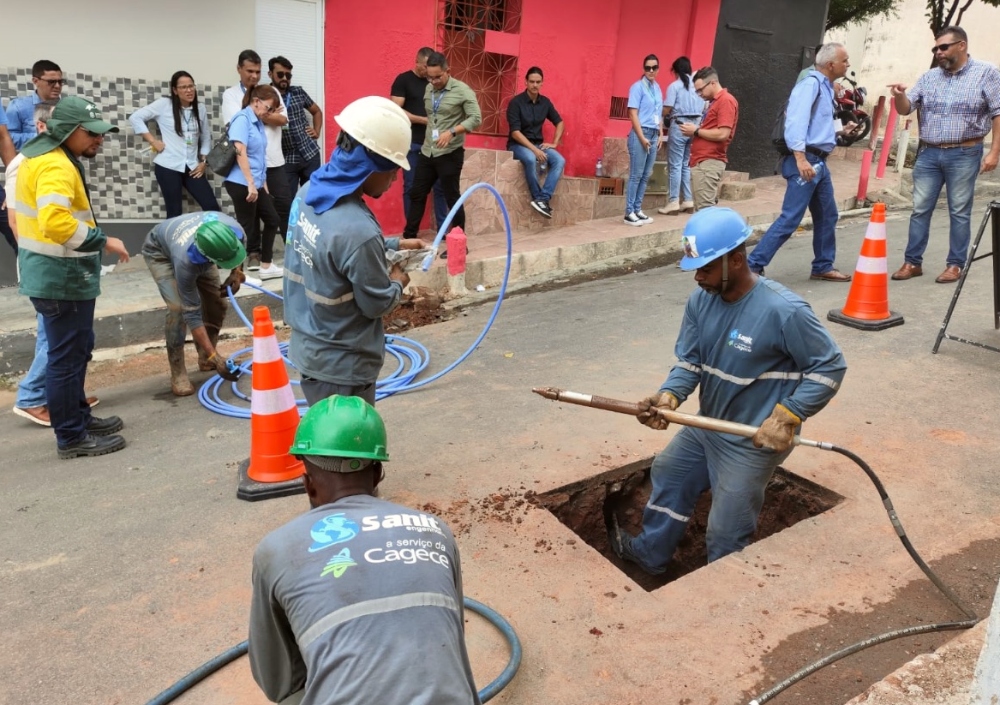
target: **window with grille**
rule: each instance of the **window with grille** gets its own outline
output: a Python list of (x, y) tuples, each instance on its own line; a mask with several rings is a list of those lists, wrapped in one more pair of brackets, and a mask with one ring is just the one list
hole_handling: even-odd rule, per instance
[(507, 104), (518, 90), (517, 74), (518, 56), (487, 51), (488, 33), (517, 36), (520, 32), (521, 12), (521, 0), (440, 0), (437, 27), (437, 47), (447, 58), (452, 75), (470, 86), (476, 93), (484, 121), (476, 132), (491, 135), (506, 135), (508, 131), (505, 116)]
[(610, 119), (629, 120), (628, 109), (627, 105), (628, 101), (628, 97), (622, 97), (612, 96), (611, 98)]

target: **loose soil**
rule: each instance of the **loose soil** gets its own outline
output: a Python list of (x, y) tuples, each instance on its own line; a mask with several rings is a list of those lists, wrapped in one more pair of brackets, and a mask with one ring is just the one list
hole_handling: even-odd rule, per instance
[[(537, 503), (550, 511), (564, 524), (647, 591), (654, 590), (708, 564), (705, 538), (708, 514), (711, 506), (711, 492), (704, 493), (697, 505), (675, 555), (664, 574), (651, 576), (634, 564), (619, 559), (612, 551), (607, 537), (607, 523), (612, 513), (616, 515), (623, 529), (634, 535), (641, 531), (643, 510), (651, 492), (648, 461), (643, 461), (536, 496)], [(843, 498), (833, 492), (778, 467), (769, 484), (753, 541), (760, 541), (807, 518), (817, 515), (839, 503)]]

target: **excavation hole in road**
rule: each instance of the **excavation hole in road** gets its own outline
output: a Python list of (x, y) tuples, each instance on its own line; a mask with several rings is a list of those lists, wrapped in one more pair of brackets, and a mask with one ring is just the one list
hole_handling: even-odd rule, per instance
[[(711, 505), (711, 493), (707, 492), (700, 498), (685, 534), (666, 572), (655, 576), (648, 575), (635, 565), (621, 560), (611, 551), (606, 530), (606, 518), (612, 511), (616, 513), (623, 529), (634, 535), (641, 529), (642, 513), (651, 491), (649, 476), (650, 459), (634, 463), (558, 488), (537, 496), (537, 503), (550, 511), (565, 525), (647, 591), (654, 590), (708, 564), (705, 537), (708, 513)], [(841, 502), (844, 498), (830, 490), (779, 467), (775, 472), (768, 486), (754, 541), (759, 541), (829, 509)]]

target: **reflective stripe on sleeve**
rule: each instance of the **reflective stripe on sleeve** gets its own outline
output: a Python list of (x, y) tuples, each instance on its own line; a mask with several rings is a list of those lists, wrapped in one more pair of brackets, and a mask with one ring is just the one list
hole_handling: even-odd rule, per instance
[(50, 204), (62, 206), (69, 208), (71, 205), (71, 200), (69, 197), (62, 194), (47, 194), (38, 197), (36, 200), (36, 206), (39, 210)]
[(80, 252), (68, 249), (62, 245), (36, 240), (29, 237), (21, 237), (18, 242), (19, 248), (42, 255), (60, 258), (82, 258), (86, 257), (99, 256), (99, 252)]
[(90, 229), (86, 223), (79, 222), (76, 231), (72, 237), (64, 243), (64, 247), (69, 250), (76, 251), (78, 247), (83, 244), (87, 237)]
[(804, 380), (805, 379), (822, 384), (836, 390), (840, 389), (840, 383), (828, 377), (813, 373), (804, 375)]
[(675, 366), (688, 371), (692, 372), (696, 374), (700, 374), (703, 369), (699, 366), (680, 360), (678, 360)]

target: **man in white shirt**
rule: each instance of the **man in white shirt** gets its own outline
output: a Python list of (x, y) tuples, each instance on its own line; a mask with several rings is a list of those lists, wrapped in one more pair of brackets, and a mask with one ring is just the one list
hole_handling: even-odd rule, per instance
[[(285, 240), (291, 200), (291, 195), (284, 169), (285, 161), (282, 150), (281, 141), (282, 130), (288, 123), (287, 112), (282, 99), (279, 110), (261, 117), (267, 138), (266, 159), (267, 174), (266, 187), (272, 198), (281, 223), (279, 233), (283, 241)], [(243, 107), (243, 99), (247, 90), (257, 85), (261, 76), (261, 59), (258, 53), (248, 48), (239, 54), (237, 68), (240, 79), (238, 83), (225, 91), (222, 100), (222, 115), (224, 123), (228, 124)], [(260, 267), (259, 253), (249, 253), (247, 270), (259, 271)], [(281, 269), (272, 263), (272, 268)]]

